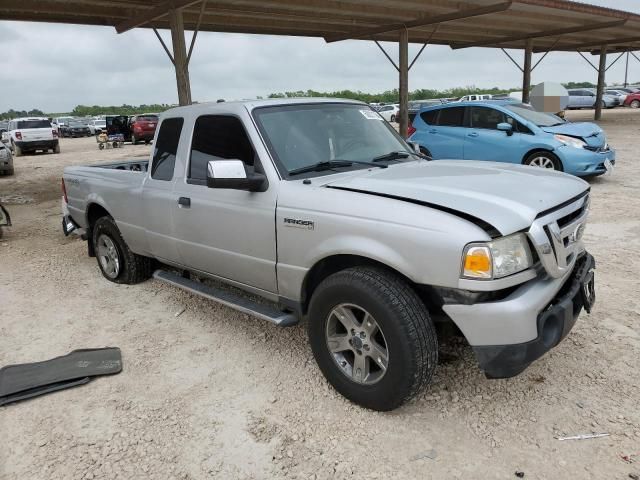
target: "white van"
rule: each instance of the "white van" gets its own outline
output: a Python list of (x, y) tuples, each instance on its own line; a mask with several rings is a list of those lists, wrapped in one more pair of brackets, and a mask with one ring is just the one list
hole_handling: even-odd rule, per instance
[(3, 134), (7, 136), (11, 147), (16, 157), (18, 157), (27, 152), (34, 152), (38, 150), (46, 151), (51, 150), (55, 153), (60, 153), (58, 133), (52, 126), (50, 121), (43, 117), (16, 118), (9, 122), (8, 131)]

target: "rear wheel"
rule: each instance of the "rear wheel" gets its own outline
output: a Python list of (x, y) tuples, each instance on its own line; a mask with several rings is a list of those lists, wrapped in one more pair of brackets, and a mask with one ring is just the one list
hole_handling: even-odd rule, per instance
[(133, 284), (141, 282), (151, 277), (152, 272), (152, 259), (132, 253), (122, 237), (117, 226), (111, 217), (106, 216), (98, 219), (94, 225), (92, 239), (96, 256), (100, 270), (105, 278), (115, 283)]
[(59, 154), (61, 150), (60, 151), (60, 147), (59, 143), (55, 145), (53, 149), (53, 153), (55, 154)]
[(394, 123), (396, 122), (396, 116), (394, 115), (392, 115), (390, 119), (391, 122)]
[(530, 166), (561, 171), (562, 171), (562, 166), (561, 162), (556, 155), (550, 152), (544, 151), (539, 152), (534, 152), (525, 158), (522, 164)]
[(630, 102), (630, 107), (635, 109), (640, 108), (640, 100), (634, 100)]
[(392, 272), (373, 267), (355, 267), (333, 274), (322, 282), (315, 291), (310, 301), (308, 332), (310, 344), (319, 367), (327, 379), (337, 391), (350, 400), (364, 407), (381, 411), (387, 411), (396, 408), (415, 395), (430, 382), (437, 364), (438, 346), (435, 329), (424, 304), (409, 285), (403, 279)]
[(19, 157), (23, 155), (23, 152), (21, 148), (14, 143), (13, 144), (14, 155), (17, 157)]

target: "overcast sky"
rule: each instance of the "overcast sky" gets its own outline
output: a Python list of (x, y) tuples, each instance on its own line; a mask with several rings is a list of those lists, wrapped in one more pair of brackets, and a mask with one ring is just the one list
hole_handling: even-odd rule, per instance
[[(138, 29), (118, 36), (113, 28), (0, 21), (0, 41), (3, 61), (0, 65), (0, 111), (39, 108), (47, 112), (67, 112), (77, 105), (103, 105), (177, 103), (175, 77), (172, 66), (152, 30)], [(347, 89), (375, 92), (397, 88), (397, 72), (372, 42), (352, 41), (327, 44), (321, 39), (209, 33), (205, 32), (198, 36), (190, 67), (193, 100), (200, 101), (251, 98), (277, 92), (312, 89), (323, 91)], [(481, 87), (517, 87), (521, 82), (521, 74), (500, 50), (475, 48), (456, 51), (440, 46), (429, 46), (411, 70), (409, 89), (426, 88), (446, 89), (450, 87), (474, 85)], [(551, 52), (534, 72), (532, 81), (596, 81), (596, 72), (576, 54)], [(640, 0), (583, 0), (589, 3), (640, 13)], [(622, 82), (624, 78), (624, 60), (620, 61), (607, 72), (607, 82)], [(630, 81), (640, 80), (640, 63), (633, 60), (630, 64)], [(397, 57), (397, 45), (387, 44), (387, 48)], [(162, 33), (170, 46), (170, 34), (166, 31)], [(410, 57), (420, 46), (411, 45)]]

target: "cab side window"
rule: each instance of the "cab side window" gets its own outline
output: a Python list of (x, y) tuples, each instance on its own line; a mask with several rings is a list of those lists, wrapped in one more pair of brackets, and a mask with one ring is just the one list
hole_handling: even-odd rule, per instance
[(162, 121), (157, 139), (154, 145), (154, 153), (152, 163), (151, 178), (156, 180), (171, 181), (174, 173), (176, 156), (180, 137), (184, 122), (184, 118), (169, 118)]
[(198, 118), (195, 123), (190, 158), (187, 183), (206, 184), (207, 172), (209, 161), (235, 159), (243, 161), (246, 166), (253, 168), (255, 161), (255, 152), (242, 123), (239, 119), (233, 116), (219, 115), (206, 115)]

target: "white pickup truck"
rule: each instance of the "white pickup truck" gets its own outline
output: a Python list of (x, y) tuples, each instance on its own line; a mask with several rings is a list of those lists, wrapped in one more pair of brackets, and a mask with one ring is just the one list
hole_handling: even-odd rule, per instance
[(203, 104), (172, 109), (161, 115), (150, 160), (65, 168), (63, 182), (63, 228), (83, 235), (106, 280), (131, 284), (153, 277), (285, 327), (306, 319), (310, 344), (321, 371), (337, 390), (359, 405), (378, 410), (393, 410), (428, 384), (437, 366), (439, 333), (449, 328), (466, 337), (487, 377), (502, 378), (516, 375), (568, 335), (582, 309), (590, 310), (594, 302), (594, 261), (581, 244), (589, 208), (589, 185), (576, 177), (537, 168), (486, 162), (456, 161), (431, 162), (418, 154), (369, 105), (345, 100), (301, 99)]

